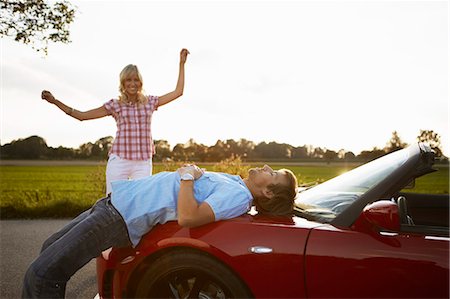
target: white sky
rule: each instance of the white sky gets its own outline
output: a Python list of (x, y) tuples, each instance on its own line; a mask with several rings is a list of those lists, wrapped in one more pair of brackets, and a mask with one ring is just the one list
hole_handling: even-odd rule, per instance
[(1, 39), (1, 144), (33, 135), (43, 136), (49, 146), (78, 147), (81, 143), (92, 142), (109, 135), (115, 136), (116, 126), (113, 117), (81, 122), (65, 115), (61, 110), (39, 99), (42, 88), (50, 90), (63, 102), (79, 110), (95, 108), (117, 95), (119, 73), (126, 64), (138, 64), (144, 79), (144, 87), (148, 94), (161, 95), (173, 90), (176, 84), (180, 49), (184, 47), (191, 51), (186, 67), (186, 83), (183, 97), (161, 108), (153, 115), (153, 139), (166, 139), (173, 146), (192, 138), (198, 143), (213, 145), (218, 140), (246, 138), (257, 143), (274, 141), (298, 146), (309, 144), (337, 151), (342, 148), (356, 153), (376, 147), (383, 148), (395, 129), (405, 143), (414, 143), (421, 128), (440, 133), (444, 154), (449, 155), (449, 3), (445, 1), (206, 1), (74, 1), (78, 7), (76, 19), (71, 28), (71, 44), (50, 44), (48, 57), (44, 57), (27, 46), (15, 42), (8, 38)]

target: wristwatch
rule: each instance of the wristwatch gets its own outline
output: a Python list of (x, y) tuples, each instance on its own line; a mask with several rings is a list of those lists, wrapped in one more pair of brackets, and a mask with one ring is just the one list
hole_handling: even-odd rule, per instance
[(194, 180), (194, 176), (191, 174), (189, 173), (185, 173), (181, 175), (181, 179), (182, 181), (185, 180), (189, 180), (193, 181)]

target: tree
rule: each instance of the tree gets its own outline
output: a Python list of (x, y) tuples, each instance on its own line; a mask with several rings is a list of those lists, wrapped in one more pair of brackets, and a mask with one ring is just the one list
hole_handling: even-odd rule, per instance
[(376, 159), (386, 154), (385, 150), (379, 149), (375, 147), (371, 150), (366, 150), (361, 152), (357, 157), (358, 159), (366, 161), (371, 161)]
[(251, 141), (241, 138), (238, 142), (238, 146), (239, 150), (240, 151), (232, 153), (236, 156), (241, 157), (244, 159), (246, 159), (253, 150), (255, 147), (255, 145), (253, 141)]
[(441, 146), (440, 135), (435, 132), (432, 130), (420, 130), (420, 133), (417, 139), (420, 142), (424, 142), (429, 144), (431, 148), (435, 151), (437, 157), (442, 157), (443, 155), (441, 148)]
[[(208, 149), (209, 148), (202, 144), (197, 144), (194, 139), (190, 138), (185, 144), (181, 146), (176, 145), (178, 153), (175, 155), (176, 152), (174, 147), (173, 153), (174, 151), (174, 159), (178, 161), (204, 162), (206, 159)], [(184, 159), (179, 158), (184, 156)], [(182, 151), (181, 155), (180, 151)]]
[(344, 156), (344, 160), (346, 161), (350, 161), (354, 160), (356, 156), (355, 155), (354, 153), (350, 151), (351, 152), (345, 152)]
[(312, 150), (314, 151), (312, 151), (310, 156), (313, 158), (318, 158), (322, 159), (326, 151), (326, 150), (319, 147), (317, 147)]
[(62, 146), (60, 146), (57, 148), (49, 147), (48, 150), (48, 158), (50, 159), (54, 159), (58, 160), (59, 159), (63, 160), (64, 159), (73, 159), (75, 156), (75, 150), (71, 148), (67, 148)]
[(172, 158), (176, 161), (188, 161), (186, 153), (185, 155), (184, 145), (180, 143), (177, 143), (172, 150)]
[(99, 158), (106, 160), (108, 159), (108, 155), (113, 143), (114, 139), (112, 136), (107, 136), (102, 138), (101, 138), (95, 142), (96, 149), (95, 154), (93, 152), (92, 154), (94, 157)]
[(70, 38), (69, 25), (74, 21), (75, 11), (71, 3), (65, 0), (56, 2), (51, 6), (45, 0), (2, 0), (0, 6), (1, 11), (0, 18), (0, 37), (6, 36), (11, 37), (16, 41), (26, 44), (31, 44), (32, 48), (39, 52), (42, 51), (47, 54), (49, 41), (54, 42), (70, 43)]
[(334, 152), (336, 151), (330, 150), (326, 150), (324, 154), (323, 155), (323, 159), (325, 159), (327, 163), (331, 163), (329, 162), (336, 160), (338, 157), (338, 153)]
[(302, 146), (300, 147), (296, 147), (292, 148), (291, 154), (293, 159), (304, 159), (308, 158), (308, 150), (306, 146)]
[(291, 148), (293, 147), (285, 143), (281, 144), (274, 142), (265, 143), (267, 142), (262, 142), (255, 146), (252, 155), (249, 157), (255, 160), (257, 159), (268, 160), (276, 160), (291, 159)]
[(171, 158), (171, 152), (170, 145), (167, 140), (156, 140), (154, 141), (155, 147), (155, 154), (153, 157), (154, 160), (160, 162)]
[(82, 144), (77, 150), (77, 154), (78, 154), (80, 158), (85, 159), (90, 157), (94, 148), (94, 144), (91, 142), (87, 142), (89, 143)]
[(14, 140), (9, 144), (2, 146), (2, 157), (8, 158), (31, 159), (38, 159), (47, 155), (48, 147), (45, 140), (38, 136), (30, 136), (30, 137), (23, 139)]
[(399, 136), (397, 132), (398, 131), (394, 131), (393, 130), (391, 139), (387, 142), (385, 149), (384, 149), (386, 153), (388, 153), (401, 149), (405, 148), (407, 145), (407, 143), (404, 143)]
[(208, 156), (207, 161), (211, 162), (212, 161), (221, 161), (229, 157), (227, 155), (228, 151), (227, 144), (226, 144), (221, 140), (217, 140), (216, 144), (214, 146), (210, 146), (208, 149)]

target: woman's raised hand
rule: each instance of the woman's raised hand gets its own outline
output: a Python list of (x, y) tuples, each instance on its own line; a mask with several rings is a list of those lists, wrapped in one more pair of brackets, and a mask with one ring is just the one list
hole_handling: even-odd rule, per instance
[(185, 63), (187, 59), (187, 55), (191, 53), (187, 50), (188, 49), (183, 48), (180, 53), (180, 63)]
[(50, 91), (44, 90), (43, 90), (41, 94), (41, 98), (44, 100), (48, 101), (50, 103), (55, 103), (55, 98)]

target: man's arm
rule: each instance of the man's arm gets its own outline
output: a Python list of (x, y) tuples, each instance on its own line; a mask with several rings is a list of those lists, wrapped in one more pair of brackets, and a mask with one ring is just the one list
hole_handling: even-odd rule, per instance
[[(178, 196), (178, 224), (184, 227), (195, 227), (215, 221), (215, 216), (211, 207), (205, 202), (198, 204), (194, 196), (194, 180), (182, 180), (180, 184), (180, 190)], [(203, 171), (197, 167), (192, 165), (183, 167), (177, 170), (181, 176), (186, 173), (191, 174), (194, 179), (198, 179), (202, 175)]]

